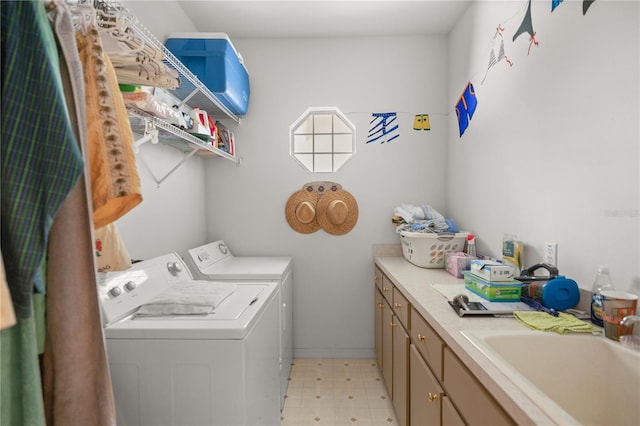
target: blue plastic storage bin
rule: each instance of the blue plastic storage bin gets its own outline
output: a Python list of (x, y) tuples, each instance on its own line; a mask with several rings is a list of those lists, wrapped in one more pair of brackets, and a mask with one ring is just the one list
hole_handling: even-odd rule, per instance
[(247, 113), (250, 93), (249, 77), (246, 69), (234, 47), (226, 34), (222, 33), (176, 33), (170, 35), (165, 44), (167, 49), (177, 57), (210, 91), (214, 93), (225, 106), (234, 114), (243, 115)]

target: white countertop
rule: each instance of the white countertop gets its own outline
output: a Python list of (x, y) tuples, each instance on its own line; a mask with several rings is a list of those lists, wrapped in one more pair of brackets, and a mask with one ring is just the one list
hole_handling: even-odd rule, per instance
[(521, 391), (482, 353), (465, 337), (461, 333), (462, 331), (509, 330), (529, 330), (513, 318), (503, 317), (459, 317), (448, 304), (446, 298), (431, 285), (434, 284), (460, 284), (464, 282), (442, 269), (426, 269), (415, 266), (402, 257), (386, 256), (374, 256), (375, 263), (402, 293), (407, 297), (413, 308), (419, 312), (443, 340), (505, 410), (511, 415), (515, 422), (521, 425), (531, 424), (546, 425), (554, 423), (545, 413), (538, 408), (535, 402)]

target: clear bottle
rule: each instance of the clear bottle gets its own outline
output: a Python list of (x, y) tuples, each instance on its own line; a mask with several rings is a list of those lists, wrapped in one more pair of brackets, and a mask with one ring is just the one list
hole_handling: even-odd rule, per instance
[(598, 272), (592, 287), (591, 314), (591, 322), (601, 327), (603, 326), (602, 312), (603, 308), (601, 295), (601, 291), (606, 290), (613, 290), (615, 289), (610, 276), (608, 267), (601, 265), (598, 268)]

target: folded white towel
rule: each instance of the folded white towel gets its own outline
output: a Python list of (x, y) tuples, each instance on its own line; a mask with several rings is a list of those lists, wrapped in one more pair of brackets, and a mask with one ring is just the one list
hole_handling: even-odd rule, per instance
[(191, 315), (205, 315), (209, 313), (237, 289), (235, 284), (221, 282), (213, 283), (208, 281), (198, 280), (191, 280), (177, 283), (139, 308), (135, 316)]

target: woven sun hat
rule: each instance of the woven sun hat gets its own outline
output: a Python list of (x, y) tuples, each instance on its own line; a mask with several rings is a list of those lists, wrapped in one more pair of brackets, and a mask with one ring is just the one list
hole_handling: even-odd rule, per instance
[(305, 234), (309, 234), (318, 230), (321, 227), (316, 219), (316, 212), (318, 200), (318, 194), (314, 191), (310, 191), (306, 189), (302, 189), (292, 194), (288, 200), (285, 209), (285, 213), (286, 219), (290, 226), (296, 231)]
[(340, 189), (335, 190), (330, 190), (324, 193), (320, 198), (317, 205), (317, 220), (321, 227), (327, 232), (336, 235), (340, 235), (348, 233), (355, 225), (358, 219), (358, 207), (355, 198), (347, 191)]

